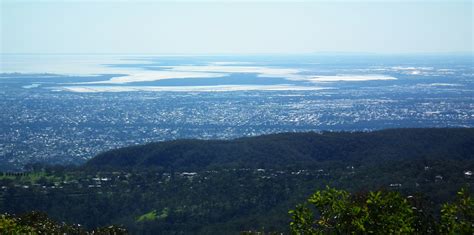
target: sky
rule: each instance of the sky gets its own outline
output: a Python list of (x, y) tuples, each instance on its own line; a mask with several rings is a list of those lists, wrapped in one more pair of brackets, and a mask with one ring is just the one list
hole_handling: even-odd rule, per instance
[(144, 0), (132, 1), (92, 0), (0, 0), (1, 19), (1, 42), (0, 53), (65, 53), (156, 54), (242, 54), (279, 53), (288, 54), (330, 52), (375, 53), (474, 53), (473, 33), (473, 0), (456, 0), (436, 1), (424, 0), (413, 1), (405, 0), (397, 1), (367, 0), (325, 1), (319, 0), (309, 1), (231, 0), (209, 1), (192, 0), (158, 1)]

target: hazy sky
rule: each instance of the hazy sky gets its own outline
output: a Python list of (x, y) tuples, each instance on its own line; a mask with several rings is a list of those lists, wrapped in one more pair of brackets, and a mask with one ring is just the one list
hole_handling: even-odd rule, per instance
[(473, 4), (471, 0), (421, 1), (278, 1), (225, 0), (217, 1), (129, 1), (93, 0), (45, 1), (1, 0), (1, 53), (141, 53), (164, 54), (275, 53), (350, 52), (408, 53), (425, 52), (473, 52)]

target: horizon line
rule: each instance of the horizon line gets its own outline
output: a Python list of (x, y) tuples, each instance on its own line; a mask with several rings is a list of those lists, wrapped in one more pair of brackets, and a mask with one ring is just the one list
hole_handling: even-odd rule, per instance
[(157, 52), (145, 53), (141, 52), (121, 53), (119, 52), (115, 53), (99, 52), (101, 53), (87, 52), (63, 52), (53, 53), (49, 52), (25, 53), (24, 52), (18, 53), (6, 53), (0, 52), (0, 55), (68, 55), (137, 55), (172, 56), (247, 56), (271, 55), (276, 56), (299, 55), (469, 55), (474, 56), (474, 51), (462, 51), (440, 52), (365, 52), (335, 51), (319, 51), (317, 52), (269, 52), (241, 53), (174, 53), (161, 53)]

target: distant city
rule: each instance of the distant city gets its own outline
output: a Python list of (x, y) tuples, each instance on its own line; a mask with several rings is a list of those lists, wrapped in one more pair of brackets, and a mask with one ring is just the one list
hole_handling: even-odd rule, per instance
[[(471, 56), (391, 56), (317, 55), (276, 57), (262, 56), (168, 56), (158, 57), (128, 56), (111, 59), (98, 56), (100, 60), (91, 60), (91, 56), (68, 56), (68, 60), (58, 56), (11, 56), (4, 56), (0, 80), (0, 165), (3, 171), (20, 171), (25, 164), (39, 162), (54, 164), (79, 164), (101, 152), (120, 147), (181, 138), (228, 139), (281, 132), (326, 131), (367, 131), (387, 128), (412, 127), (474, 127), (474, 69)], [(66, 61), (59, 65), (53, 61)]]

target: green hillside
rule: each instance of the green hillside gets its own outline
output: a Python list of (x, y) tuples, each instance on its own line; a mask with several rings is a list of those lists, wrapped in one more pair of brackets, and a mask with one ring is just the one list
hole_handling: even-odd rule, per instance
[(165, 169), (184, 170), (193, 170), (228, 167), (267, 168), (280, 168), (318, 165), (318, 164), (330, 161), (348, 161), (352, 164), (369, 164), (395, 160), (416, 160), (423, 159), (427, 160), (444, 159), (460, 160), (473, 158), (474, 148), (474, 129), (391, 129), (373, 132), (357, 132), (287, 133), (229, 140), (179, 140), (155, 143), (118, 149), (100, 154), (86, 163), (85, 167), (94, 168), (142, 168), (157, 167)]
[[(122, 226), (133, 234), (237, 234), (243, 231), (271, 231), (289, 233), (291, 217), (287, 214), (317, 190), (323, 190), (328, 186), (346, 191), (352, 195), (349, 202), (358, 207), (370, 209), (368, 205), (357, 200), (370, 191), (397, 192), (401, 198), (416, 198), (432, 221), (439, 221), (443, 203), (456, 201), (456, 194), (463, 186), (472, 192), (474, 181), (474, 129), (396, 129), (368, 132), (286, 133), (229, 140), (177, 140), (117, 149), (100, 154), (81, 167), (69, 167), (32, 165), (32, 171), (19, 174), (7, 173), (0, 174), (0, 212), (18, 215), (32, 211), (46, 212), (53, 220), (74, 224), (79, 224), (88, 230), (111, 225)], [(365, 221), (364, 229), (371, 227), (370, 221)]]

